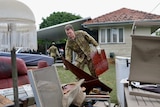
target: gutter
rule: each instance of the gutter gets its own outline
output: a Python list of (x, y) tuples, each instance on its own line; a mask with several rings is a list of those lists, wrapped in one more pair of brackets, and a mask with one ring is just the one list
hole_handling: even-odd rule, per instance
[(85, 28), (95, 28), (102, 27), (106, 26), (105, 27), (109, 26), (113, 26), (128, 25), (133, 25), (135, 22), (136, 25), (143, 26), (141, 25), (146, 26), (144, 25), (151, 26), (160, 26), (160, 20), (137, 20), (135, 21), (131, 20), (133, 21), (129, 21), (115, 22), (103, 22), (99, 23), (87, 24), (83, 24), (81, 25)]
[(85, 28), (90, 28), (95, 27), (93, 28), (98, 27), (110, 26), (114, 26), (125, 25), (131, 25), (135, 22), (133, 21), (125, 21), (123, 22), (107, 22), (99, 23), (87, 24), (83, 24), (81, 25)]

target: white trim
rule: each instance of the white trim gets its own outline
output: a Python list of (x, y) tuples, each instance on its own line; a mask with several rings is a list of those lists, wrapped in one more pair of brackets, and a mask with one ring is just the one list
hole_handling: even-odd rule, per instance
[[(98, 31), (98, 36), (99, 34), (98, 39), (100, 44), (113, 43), (124, 43), (125, 41), (124, 27), (115, 27), (113, 28), (100, 28)], [(119, 39), (119, 30), (122, 29), (123, 31), (123, 42), (120, 42)], [(101, 30), (105, 30), (105, 39), (104, 37), (105, 41), (106, 42), (102, 42), (101, 39), (102, 39), (101, 36)], [(113, 29), (116, 29), (116, 40), (117, 38), (116, 42), (113, 42)], [(108, 41), (107, 38), (108, 40), (107, 35), (107, 30), (110, 29), (110, 32), (111, 36), (110, 34), (111, 39), (109, 43)]]

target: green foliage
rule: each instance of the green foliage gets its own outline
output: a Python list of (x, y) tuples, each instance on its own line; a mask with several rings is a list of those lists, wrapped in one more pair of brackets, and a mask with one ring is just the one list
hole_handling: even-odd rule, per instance
[(38, 40), (38, 52), (40, 52), (44, 54), (46, 54), (45, 51), (46, 53), (45, 46), (46, 44), (47, 46), (51, 44), (51, 42), (50, 41), (42, 40)]
[(160, 36), (160, 30), (157, 30), (156, 32), (156, 36)]
[(47, 44), (51, 44), (52, 43), (44, 40), (38, 40), (38, 44), (45, 45), (47, 42)]
[(64, 39), (62, 39), (56, 42), (56, 44), (65, 44), (67, 40), (66, 38)]
[(43, 28), (51, 26), (62, 23), (74, 20), (82, 18), (81, 16), (72, 14), (73, 13), (61, 12), (53, 12), (53, 13), (49, 15), (51, 16), (49, 16), (45, 19), (46, 18), (42, 18), (43, 21), (42, 22), (40, 25), (40, 29)]

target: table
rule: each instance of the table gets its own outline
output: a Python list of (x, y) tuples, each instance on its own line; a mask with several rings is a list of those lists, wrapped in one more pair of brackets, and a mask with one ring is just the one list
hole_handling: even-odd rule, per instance
[[(129, 94), (128, 86), (126, 85), (124, 85), (125, 100), (126, 102), (127, 107), (160, 107), (160, 99), (153, 98), (147, 97), (138, 96), (132, 95)], [(138, 89), (136, 90), (142, 91), (144, 90)]]
[[(35, 103), (34, 98), (34, 96), (31, 85), (29, 84), (25, 84), (27, 85), (23, 85), (18, 87), (18, 91), (19, 99), (26, 99), (24, 98), (28, 99), (28, 105), (31, 105)], [(11, 101), (15, 100), (14, 99), (14, 97), (13, 88), (6, 88), (4, 89), (0, 89), (0, 96), (2, 96), (2, 97), (7, 99)]]

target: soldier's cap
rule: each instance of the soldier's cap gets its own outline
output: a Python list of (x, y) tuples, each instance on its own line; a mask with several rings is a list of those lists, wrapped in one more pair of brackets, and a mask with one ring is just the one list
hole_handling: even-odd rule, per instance
[(64, 28), (65, 30), (69, 30), (70, 29), (74, 30), (73, 26), (71, 24), (67, 24)]

